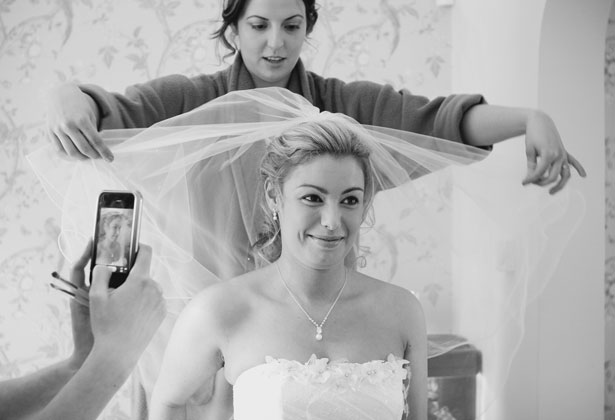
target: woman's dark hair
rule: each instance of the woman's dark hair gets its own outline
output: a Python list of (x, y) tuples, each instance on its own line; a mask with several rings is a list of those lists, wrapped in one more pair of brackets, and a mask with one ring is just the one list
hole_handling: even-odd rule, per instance
[[(237, 50), (235, 45), (229, 41), (226, 34), (229, 27), (236, 26), (240, 17), (241, 17), (250, 0), (225, 0), (224, 7), (222, 14), (222, 26), (212, 34), (212, 38), (216, 39), (224, 45), (230, 52), (227, 56), (233, 55)], [(310, 34), (318, 18), (318, 14), (315, 0), (302, 0), (305, 6), (307, 23), (306, 33)]]

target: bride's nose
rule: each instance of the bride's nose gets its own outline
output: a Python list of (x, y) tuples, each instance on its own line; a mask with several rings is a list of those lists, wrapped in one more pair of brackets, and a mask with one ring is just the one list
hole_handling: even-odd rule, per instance
[(340, 227), (341, 223), (341, 215), (339, 209), (336, 205), (326, 205), (322, 207), (321, 216), (321, 225), (330, 231), (334, 231)]

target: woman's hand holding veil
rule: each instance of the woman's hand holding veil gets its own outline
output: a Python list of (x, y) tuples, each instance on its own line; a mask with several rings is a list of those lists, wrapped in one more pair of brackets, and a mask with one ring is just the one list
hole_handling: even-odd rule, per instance
[(571, 177), (571, 164), (582, 178), (586, 176), (583, 166), (566, 149), (555, 124), (549, 115), (542, 111), (533, 109), (481, 104), (471, 108), (466, 113), (462, 121), (462, 132), (465, 143), (479, 147), (490, 146), (502, 141), (525, 134), (527, 163), (527, 174), (523, 181), (523, 185), (532, 184), (543, 186), (554, 184), (549, 191), (552, 195), (561, 190)]
[(557, 183), (550, 190), (551, 195), (561, 190), (571, 177), (570, 165), (577, 171), (580, 176), (585, 177), (586, 173), (579, 161), (566, 151), (554, 122), (547, 114), (539, 111), (530, 114), (527, 121), (525, 140), (526, 144), (526, 152), (528, 169), (526, 177), (523, 181), (524, 185), (532, 183), (541, 186)]
[(47, 95), (46, 113), (47, 117), (47, 135), (52, 144), (54, 144), (59, 153), (75, 159), (102, 158), (108, 161), (113, 161), (113, 155), (103, 141), (97, 129), (98, 113), (98, 107), (92, 98), (80, 90), (76, 84), (66, 83), (55, 87)]

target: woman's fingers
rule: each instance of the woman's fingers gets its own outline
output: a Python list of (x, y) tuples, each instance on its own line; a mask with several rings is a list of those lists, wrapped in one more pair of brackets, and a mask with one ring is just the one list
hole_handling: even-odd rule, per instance
[(131, 270), (132, 276), (137, 276), (148, 277), (151, 265), (152, 255), (152, 249), (150, 246), (139, 243), (139, 250), (134, 264)]
[(582, 177), (586, 177), (586, 172), (584, 168), (581, 164), (574, 156), (569, 153), (567, 155), (569, 164), (573, 167), (574, 167), (578, 174)]
[(102, 138), (99, 133), (94, 127), (93, 125), (87, 125), (81, 128), (84, 137), (87, 139), (90, 145), (96, 152), (98, 156), (109, 162), (113, 161), (114, 157), (111, 151), (105, 144)]
[(565, 162), (561, 165), (560, 174), (560, 178), (556, 185), (549, 190), (550, 194), (554, 194), (560, 191), (567, 183), (571, 176), (570, 165), (566, 162)]
[(60, 148), (60, 153), (76, 159), (94, 159), (101, 158), (111, 161), (113, 157), (111, 153), (104, 143), (97, 130), (98, 126), (98, 107), (92, 98), (81, 91), (79, 87), (73, 83), (65, 83), (52, 88), (49, 92), (47, 99), (47, 114), (46, 118), (50, 141)]
[[(536, 184), (542, 180), (545, 174), (549, 169), (551, 165), (546, 159), (539, 159), (538, 162), (534, 162), (528, 161), (528, 169), (531, 171), (522, 182), (523, 185), (531, 184), (532, 183)], [(533, 170), (530, 169), (533, 167)]]
[(89, 291), (90, 306), (94, 302), (95, 307), (102, 306), (106, 303), (110, 294), (109, 287), (110, 279), (113, 271), (112, 267), (101, 265), (97, 265), (93, 268), (92, 275), (92, 279)]
[(528, 160), (528, 176), (523, 180), (523, 185), (532, 184), (540, 186), (546, 186), (555, 183), (555, 185), (549, 190), (550, 194), (554, 194), (563, 189), (571, 177), (571, 165), (581, 176), (585, 176), (585, 171), (581, 164), (573, 157), (568, 154), (568, 160), (560, 159), (550, 161), (546, 159), (539, 159), (537, 164)]
[(93, 159), (102, 158), (98, 151), (94, 149), (86, 137), (82, 133), (78, 128), (71, 128), (66, 131), (67, 136), (72, 142), (78, 151), (84, 156), (88, 158)]
[(68, 155), (72, 158), (81, 159), (97, 159), (102, 158), (108, 161), (113, 161), (113, 155), (102, 139), (98, 132), (89, 126), (80, 128), (74, 127), (49, 133), (49, 137), (60, 153)]
[(56, 136), (60, 141), (62, 145), (65, 154), (74, 159), (83, 160), (88, 158), (86, 155), (82, 154), (69, 137), (65, 133), (61, 132), (56, 132)]
[(547, 170), (543, 175), (542, 179), (535, 183), (540, 186), (545, 186), (553, 183), (557, 181), (560, 177), (564, 163), (564, 159), (559, 159), (552, 162)]
[(567, 183), (571, 177), (571, 167), (573, 167), (581, 177), (586, 177), (586, 171), (577, 159), (573, 156), (567, 152), (567, 159), (562, 163), (560, 171), (561, 176), (558, 182), (555, 186), (551, 188), (549, 192), (552, 194), (559, 192)]
[(91, 257), (92, 247), (92, 240), (90, 239), (87, 244), (78, 260), (76, 261), (71, 270), (70, 278), (70, 282), (76, 286), (76, 287), (80, 288), (85, 286), (85, 278), (84, 269), (89, 261)]
[(49, 140), (55, 148), (57, 153), (61, 155), (63, 155), (66, 153), (62, 143), (60, 140), (52, 130), (47, 130), (46, 135)]

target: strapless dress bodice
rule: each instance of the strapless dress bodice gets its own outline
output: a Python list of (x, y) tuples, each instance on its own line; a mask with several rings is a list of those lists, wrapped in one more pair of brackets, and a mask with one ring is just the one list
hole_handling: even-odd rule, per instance
[(391, 355), (385, 360), (376, 360), (364, 363), (354, 363), (343, 360), (329, 362), (328, 358), (318, 358), (314, 355), (305, 363), (296, 361), (267, 357), (264, 363), (248, 369), (239, 376), (234, 385), (233, 395), (234, 403), (234, 420), (400, 420), (404, 412), (406, 390), (404, 381), (411, 373), (403, 366), (409, 362)]

